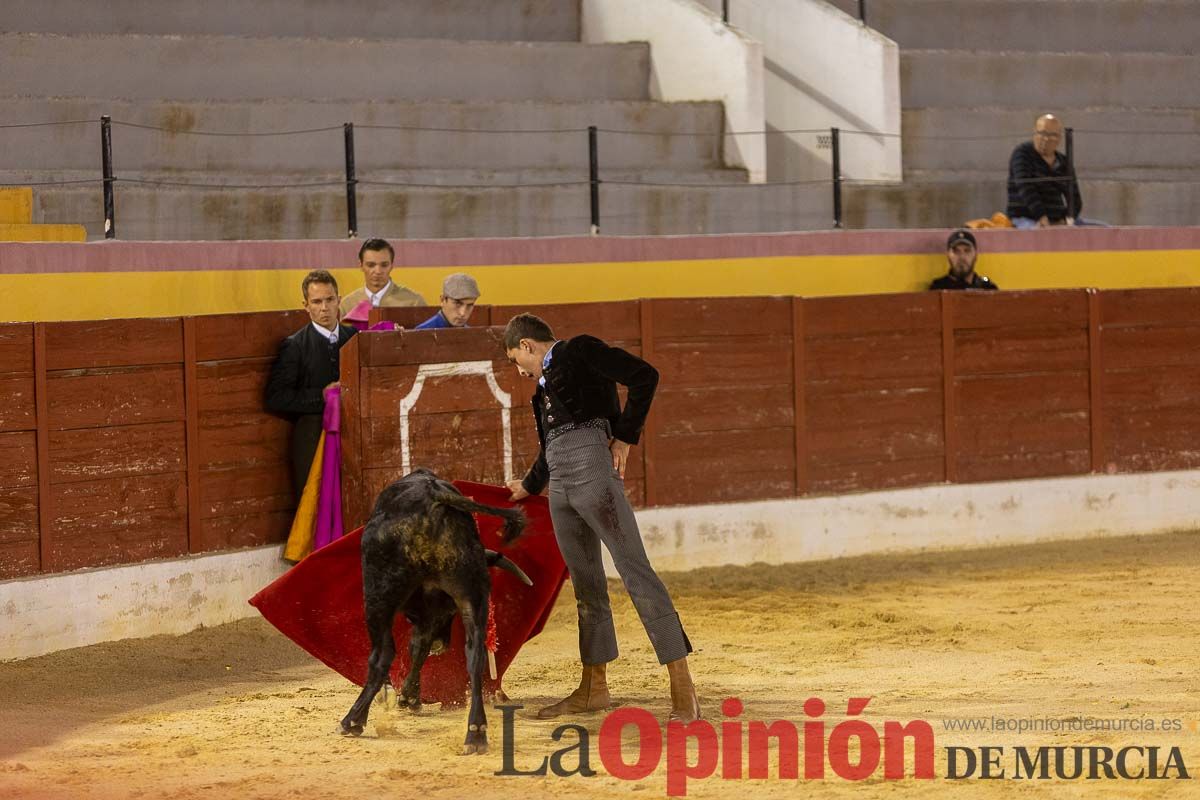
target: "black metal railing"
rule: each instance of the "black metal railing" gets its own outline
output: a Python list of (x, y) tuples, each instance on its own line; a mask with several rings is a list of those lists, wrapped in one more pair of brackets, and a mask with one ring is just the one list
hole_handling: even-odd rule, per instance
[[(354, 124), (291, 130), (248, 132), (244, 131), (180, 130), (115, 120), (106, 114), (100, 118), (101, 176), (104, 237), (111, 239), (117, 236), (116, 196), (120, 185), (221, 190), (274, 190), (342, 187), (345, 196), (346, 234), (354, 238), (359, 232), (358, 191), (363, 186), (405, 189), (443, 189), (478, 190), (588, 187), (588, 231), (599, 235), (605, 220), (601, 205), (605, 186), (701, 189), (780, 190), (828, 184), (833, 228), (845, 228), (844, 188), (884, 184), (914, 186), (963, 184), (968, 181), (884, 181), (847, 176), (847, 137), (868, 137), (878, 142), (898, 138), (900, 134), (839, 128), (753, 131), (630, 130), (592, 125), (584, 128), (538, 129), (494, 128), (490, 129)], [(362, 177), (356, 153), (356, 130), (474, 136), (506, 135), (578, 137), (579, 152), (586, 146), (587, 177), (565, 166), (567, 179), (538, 181), (453, 183), (390, 179), (377, 171)], [(114, 165), (114, 127), (151, 131), (165, 137), (280, 137), (325, 134), (341, 129), (343, 179), (278, 181), (265, 183), (222, 181), (220, 173), (205, 169), (212, 179), (193, 180), (157, 175), (119, 176)], [(601, 137), (652, 137), (663, 140), (682, 137), (711, 138), (714, 145), (697, 149), (703, 156), (720, 164), (725, 160), (724, 144), (752, 137), (815, 136), (814, 150), (830, 150), (830, 177), (766, 181), (757, 183), (682, 179), (676, 180), (648, 179), (643, 175), (623, 177), (611, 169), (606, 177), (601, 158)], [(1075, 134), (1130, 137), (1173, 136), (1200, 137), (1197, 130), (1154, 131), (1079, 129), (1065, 128), (1065, 153), (1068, 177), (1036, 178), (1026, 182), (1077, 180)], [(1028, 131), (971, 135), (907, 136), (908, 141), (926, 140), (953, 143), (1025, 140)], [(0, 125), (0, 133), (12, 129), (94, 125), (95, 119)], [(0, 183), (0, 186), (49, 186), (94, 183), (95, 178)], [(1124, 176), (1093, 174), (1089, 177), (1135, 184), (1141, 181)], [(998, 172), (981, 180), (991, 185), (1009, 184), (1009, 177)], [(1067, 216), (1076, 217), (1074, 192), (1067, 191)], [(609, 220), (624, 212), (610, 212)], [(617, 145), (607, 152), (622, 152)], [(1154, 182), (1174, 182), (1168, 177)]]

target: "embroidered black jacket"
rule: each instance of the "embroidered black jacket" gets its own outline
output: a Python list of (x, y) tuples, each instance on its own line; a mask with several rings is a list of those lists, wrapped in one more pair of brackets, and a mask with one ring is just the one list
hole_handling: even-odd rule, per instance
[[(550, 364), (544, 372), (546, 387), (539, 386), (531, 402), (542, 450), (522, 482), (526, 491), (535, 495), (544, 489), (549, 479), (549, 470), (545, 456), (545, 431), (541, 412), (544, 402), (544, 393), (548, 390), (569, 415), (571, 422), (580, 423), (597, 418), (608, 419), (614, 438), (630, 444), (638, 443), (659, 379), (658, 371), (647, 362), (620, 348), (610, 346), (594, 336), (581, 335), (555, 345), (552, 351)], [(629, 389), (625, 406), (621, 407), (617, 389), (618, 382)]]

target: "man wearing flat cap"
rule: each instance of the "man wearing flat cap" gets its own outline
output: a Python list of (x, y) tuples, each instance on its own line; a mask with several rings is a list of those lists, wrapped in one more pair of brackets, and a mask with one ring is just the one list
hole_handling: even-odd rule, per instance
[(439, 329), (455, 327), (466, 327), (481, 292), (474, 278), (464, 273), (456, 273), (449, 276), (444, 280), (440, 300), (440, 310), (429, 319), (416, 326), (416, 330), (427, 329)]
[(999, 288), (995, 283), (975, 271), (977, 252), (976, 239), (970, 231), (965, 229), (957, 229), (947, 239), (947, 258), (949, 266), (948, 273), (934, 280), (929, 287), (932, 290), (976, 290), (993, 291)]

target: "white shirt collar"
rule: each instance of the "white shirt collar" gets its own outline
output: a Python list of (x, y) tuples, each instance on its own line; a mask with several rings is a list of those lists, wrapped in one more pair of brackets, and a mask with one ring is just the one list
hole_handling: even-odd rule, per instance
[(389, 278), (389, 280), (381, 290), (377, 293), (373, 293), (364, 286), (364, 290), (373, 307), (380, 307), (384, 295), (390, 290), (392, 283)]
[(336, 326), (333, 332), (321, 326), (315, 322), (311, 322), (312, 325), (321, 336), (335, 345), (339, 338), (340, 333)]

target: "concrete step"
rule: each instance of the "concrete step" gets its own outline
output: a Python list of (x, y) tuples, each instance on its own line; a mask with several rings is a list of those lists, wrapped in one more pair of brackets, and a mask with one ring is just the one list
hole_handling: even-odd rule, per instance
[[(132, 240), (335, 238), (347, 235), (344, 196), (339, 189), (299, 192), (231, 190), (199, 194), (194, 191), (122, 187), (116, 199), (116, 231), (119, 238)], [(588, 233), (590, 222), (588, 186), (551, 188), (463, 190), (451, 189), (390, 190), (369, 188), (358, 193), (359, 235), (398, 238), (440, 238), (575, 235)], [(712, 188), (602, 186), (601, 195), (601, 231), (610, 234), (670, 234), (800, 230), (832, 227), (831, 196), (826, 187), (744, 185)], [(92, 186), (39, 189), (35, 217), (48, 221), (66, 219), (83, 222), (92, 238), (103, 237), (102, 195)]]
[[(99, 117), (106, 113), (115, 120), (112, 133), (114, 163), (120, 171), (177, 169), (222, 172), (301, 171), (334, 171), (344, 166), (343, 122), (355, 122), (356, 163), (361, 172), (381, 169), (484, 169), (495, 170), (588, 168), (587, 125), (600, 127), (599, 150), (602, 168), (716, 169), (722, 166), (723, 109), (720, 103), (665, 103), (646, 101), (543, 102), (539, 101), (454, 102), (352, 101), (174, 102), (0, 97), (11, 123), (86, 120), (85, 124), (0, 129), (0, 170), (100, 170)], [(237, 136), (203, 135), (207, 132), (264, 133), (328, 128), (309, 134)], [(425, 131), (374, 129), (371, 125), (434, 129)], [(530, 133), (462, 133), (455, 130), (498, 131), (534, 131)], [(670, 132), (701, 134), (679, 136)]]
[(579, 3), (560, 0), (370, 0), (255, 0), (251, 3), (240, 0), (106, 0), (7, 0), (0, 4), (0, 31), (75, 34), (133, 33), (144, 34), (344, 37), (365, 39), (398, 38), (535, 41), (579, 41)]
[[(1006, 186), (1002, 179), (986, 182), (971, 181), (920, 183), (913, 181), (891, 186), (847, 186), (843, 193), (846, 228), (916, 228), (953, 227), (971, 219), (989, 217), (996, 211), (1004, 211), (1007, 204)], [(1083, 216), (1116, 225), (1146, 225), (1183, 226), (1196, 224), (1195, 209), (1200, 206), (1200, 180), (1128, 182), (1124, 181), (1090, 180), (1081, 177), (1080, 186), (1084, 201)]]
[[(1082, 173), (1123, 173), (1133, 175), (1171, 169), (1200, 167), (1200, 114), (1194, 109), (1103, 108), (1099, 109), (1058, 108), (1052, 109), (1065, 125), (1075, 129), (1074, 142), (1077, 169)], [(1036, 111), (984, 108), (906, 108), (902, 115), (904, 170), (1005, 170), (1014, 146), (1031, 138)]]
[(0, 223), (0, 242), (81, 242), (87, 240), (87, 233), (83, 225), (73, 224), (40, 224)]
[(0, 222), (0, 241), (88, 241), (88, 233), (82, 225), (66, 224), (39, 224)]
[(901, 102), (903, 107), (933, 107), (984, 106), (1019, 109), (1036, 115), (1049, 101), (1058, 107), (1120, 106), (1146, 108), (1195, 108), (1200, 106), (1196, 88), (1200, 83), (1200, 56), (1147, 53), (1047, 53), (979, 52), (964, 50), (909, 50), (901, 52)]
[[(24, 186), (10, 186), (6, 188), (0, 188), (0, 224), (30, 224), (32, 220), (32, 208), (33, 196), (32, 187)], [(5, 184), (18, 183), (18, 181), (0, 181)]]
[(221, 36), (108, 35), (78, 36), (9, 33), (0, 35), (0, 96), (70, 96), (186, 100), (309, 99), (372, 100), (376, 99), (435, 100), (649, 100), (649, 46), (643, 43), (614, 44), (474, 42), (422, 40), (367, 41), (344, 39), (260, 38)]
[[(362, 189), (374, 186), (449, 187), (530, 187), (540, 185), (580, 185), (589, 182), (588, 168), (585, 163), (568, 168), (458, 169), (385, 169), (357, 171), (356, 178)], [(221, 188), (299, 188), (344, 187), (345, 171), (290, 171), (224, 172), (185, 170), (116, 170), (115, 176), (120, 192), (125, 186), (156, 185), (171, 189), (190, 188), (206, 191)], [(747, 172), (741, 168), (673, 169), (664, 165), (625, 168), (601, 168), (599, 175), (602, 182), (671, 185), (741, 184), (747, 182)], [(62, 170), (52, 171), (0, 170), (0, 187), (27, 184), (46, 186), (73, 184), (102, 184), (101, 172), (95, 170)]]
[[(917, 49), (951, 47), (967, 50), (1145, 52), (1193, 54), (1200, 31), (1200, 4), (1192, 0), (867, 0), (867, 23), (905, 48)], [(858, 0), (831, 0), (844, 11), (857, 17)]]
[[(1094, 169), (1084, 169), (1076, 170), (1080, 181), (1143, 182), (1157, 183), (1200, 180), (1200, 166), (1192, 167), (1160, 168), (1114, 168), (1102, 172)], [(936, 183), (988, 183), (999, 182), (1006, 185), (1007, 177), (1007, 163), (1001, 166), (988, 169), (905, 170), (904, 183), (922, 185)]]

